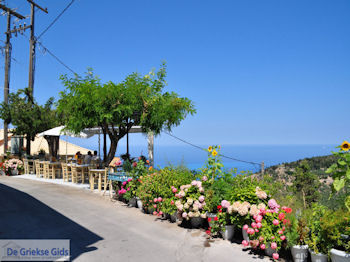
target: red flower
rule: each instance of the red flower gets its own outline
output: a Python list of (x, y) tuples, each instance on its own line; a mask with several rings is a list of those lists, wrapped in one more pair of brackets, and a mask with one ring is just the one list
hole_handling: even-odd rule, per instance
[(219, 205), (217, 207), (218, 210), (222, 209), (222, 207), (223, 206)]
[(285, 217), (285, 213), (280, 213), (278, 217), (281, 222)]
[(211, 231), (210, 230), (206, 230), (206, 234), (210, 235)]
[(286, 210), (286, 213), (291, 213), (292, 212), (292, 208), (286, 208), (285, 212)]
[(214, 221), (218, 221), (218, 217), (214, 217)]
[(211, 222), (212, 219), (209, 217), (208, 220), (208, 222)]

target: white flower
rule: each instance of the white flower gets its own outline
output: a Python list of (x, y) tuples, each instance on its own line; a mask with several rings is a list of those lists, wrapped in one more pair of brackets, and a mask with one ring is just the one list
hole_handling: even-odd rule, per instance
[(186, 203), (182, 206), (186, 209), (190, 208), (189, 207), (189, 204), (187, 203)]
[(193, 199), (192, 198), (188, 198), (187, 201), (188, 204), (191, 205), (193, 204)]

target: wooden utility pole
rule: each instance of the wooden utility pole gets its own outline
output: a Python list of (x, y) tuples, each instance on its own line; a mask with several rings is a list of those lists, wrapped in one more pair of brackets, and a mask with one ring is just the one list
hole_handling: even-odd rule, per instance
[[(5, 58), (5, 70), (4, 91), (4, 100), (5, 104), (8, 104), (9, 88), (9, 75), (11, 63), (11, 45), (10, 41), (11, 35), (11, 30), (10, 26), (11, 20), (11, 16), (13, 15), (20, 19), (24, 19), (25, 17), (12, 10), (4, 5), (0, 4), (0, 8), (3, 10), (7, 12), (7, 26), (6, 37)], [(5, 119), (4, 122), (4, 154), (5, 156), (8, 149), (8, 123)]]
[(29, 64), (29, 78), (28, 87), (31, 91), (32, 96), (33, 96), (34, 88), (34, 81), (35, 61), (36, 40), (34, 33), (35, 11), (35, 7), (39, 8), (41, 10), (46, 13), (48, 13), (47, 8), (43, 8), (31, 0), (27, 0), (31, 5), (31, 22), (30, 27), (31, 31), (30, 38), (30, 50), (29, 55), (30, 59)]
[(261, 164), (261, 174), (264, 174), (265, 168), (264, 161), (262, 161)]

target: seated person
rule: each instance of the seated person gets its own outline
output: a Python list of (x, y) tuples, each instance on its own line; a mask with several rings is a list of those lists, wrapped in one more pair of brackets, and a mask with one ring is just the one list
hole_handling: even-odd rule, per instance
[(92, 158), (92, 154), (91, 151), (88, 151), (88, 154), (85, 156), (84, 161), (85, 164), (90, 164)]

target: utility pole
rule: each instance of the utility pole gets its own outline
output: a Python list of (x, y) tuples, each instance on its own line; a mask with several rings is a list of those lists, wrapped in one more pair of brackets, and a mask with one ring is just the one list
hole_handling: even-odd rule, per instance
[[(13, 15), (20, 19), (24, 19), (25, 17), (21, 15), (2, 4), (0, 4), (0, 9), (1, 9), (7, 12), (7, 26), (6, 37), (5, 58), (5, 70), (4, 91), (4, 100), (5, 104), (8, 104), (9, 86), (9, 76), (11, 61), (11, 45), (10, 41), (11, 35), (11, 30), (10, 26), (11, 20), (11, 16)], [(5, 119), (4, 122), (4, 154), (5, 156), (8, 149), (8, 123)]]
[(35, 61), (36, 40), (34, 33), (35, 12), (35, 7), (39, 8), (41, 10), (46, 13), (48, 13), (47, 8), (43, 8), (31, 0), (27, 0), (31, 5), (31, 22), (30, 27), (31, 31), (30, 38), (30, 51), (29, 55), (30, 59), (29, 64), (29, 78), (28, 87), (31, 91), (32, 97), (33, 95), (34, 81)]

